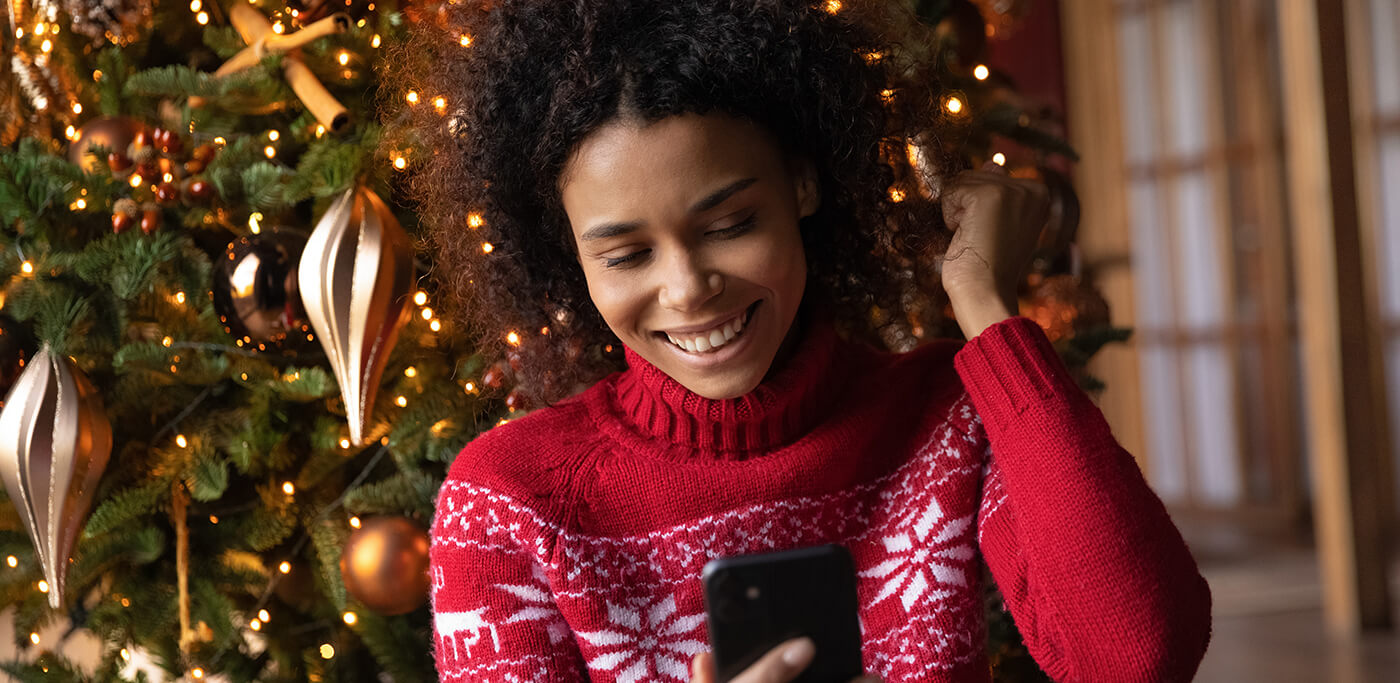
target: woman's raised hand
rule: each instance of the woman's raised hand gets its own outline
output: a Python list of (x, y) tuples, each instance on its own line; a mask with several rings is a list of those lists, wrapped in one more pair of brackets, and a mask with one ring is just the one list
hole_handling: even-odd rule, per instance
[[(797, 677), (810, 663), (816, 652), (811, 639), (803, 637), (790, 640), (776, 646), (730, 682), (733, 683), (786, 683)], [(717, 683), (718, 678), (712, 656), (708, 653), (699, 653), (692, 660), (690, 683)], [(851, 683), (883, 683), (878, 676), (867, 675), (852, 679)]]

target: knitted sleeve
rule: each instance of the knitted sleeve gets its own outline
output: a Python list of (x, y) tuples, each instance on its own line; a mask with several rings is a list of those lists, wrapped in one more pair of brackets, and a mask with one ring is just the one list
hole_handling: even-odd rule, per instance
[(958, 352), (954, 363), (986, 428), (991, 452), (984, 480), (978, 543), (1033, 657), (1056, 681), (1190, 681), (1203, 656), (1210, 636), (1210, 593), (1187, 547), (1160, 500), (1149, 488), (1132, 457), (1117, 444), (1099, 410), (1076, 384), (1039, 327), (1023, 317), (992, 325)]
[(587, 681), (582, 660), (572, 634), (556, 605), (543, 567), (548, 561), (554, 530), (525, 506), (487, 489), (449, 479), (440, 492), (432, 531), (431, 566), (435, 657), (439, 678), (442, 682), (509, 681), (548, 682)]

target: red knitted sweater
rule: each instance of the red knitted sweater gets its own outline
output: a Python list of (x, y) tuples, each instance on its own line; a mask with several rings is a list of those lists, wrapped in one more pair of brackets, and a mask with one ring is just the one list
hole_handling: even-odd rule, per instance
[(1015, 318), (990, 327), (966, 345), (938, 342), (907, 354), (888, 354), (839, 340), (829, 324), (814, 324), (788, 362), (748, 396), (717, 402), (692, 393), (629, 351), (628, 366), (576, 397), (480, 435), (459, 455), (440, 494), (432, 534), (432, 591), (437, 669), (443, 681), (687, 681), (689, 658), (708, 647), (699, 578), (703, 564), (715, 557), (832, 543), (849, 547), (858, 569), (865, 668), (891, 682), (989, 681), (978, 559), (987, 562), (1035, 659), (1056, 681), (1189, 681), (1209, 640), (1210, 595), (1186, 546), (1130, 455), (1117, 445), (1097, 408), (1073, 381), (1040, 329), (1030, 320)]

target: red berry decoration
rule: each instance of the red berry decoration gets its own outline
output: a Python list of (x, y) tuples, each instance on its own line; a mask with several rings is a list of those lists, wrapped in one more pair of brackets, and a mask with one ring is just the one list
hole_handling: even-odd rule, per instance
[(190, 175), (196, 174), (202, 172), (206, 167), (205, 162), (197, 160), (191, 160), (184, 163), (183, 167), (186, 173)]
[(505, 397), (505, 404), (508, 410), (512, 411), (522, 410), (526, 408), (528, 403), (524, 395), (517, 389), (512, 391)]
[(213, 188), (212, 184), (202, 179), (188, 179), (184, 184), (184, 191), (187, 200), (193, 203), (203, 203), (208, 201), (213, 195)]
[(157, 208), (146, 208), (143, 212), (140, 222), (141, 230), (148, 235), (152, 234), (159, 229), (161, 221), (161, 211)]
[(130, 215), (119, 213), (112, 214), (112, 225), (114, 234), (120, 234), (131, 228), (135, 221)]
[(158, 201), (163, 204), (171, 204), (179, 199), (179, 189), (173, 182), (164, 182), (156, 187), (156, 196)]
[(192, 151), (191, 159), (207, 163), (213, 159), (217, 150), (214, 146), (206, 143), (198, 146)]
[(109, 168), (114, 174), (118, 174), (130, 168), (133, 164), (132, 160), (123, 154), (116, 152), (110, 152), (107, 157), (107, 163)]
[(501, 389), (504, 383), (507, 370), (498, 362), (484, 372), (482, 376), (482, 384), (487, 387), (493, 389)]

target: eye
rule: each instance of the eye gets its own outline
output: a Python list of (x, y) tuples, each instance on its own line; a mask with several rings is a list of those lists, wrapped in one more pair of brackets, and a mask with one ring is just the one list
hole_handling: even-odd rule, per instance
[(705, 235), (721, 239), (726, 239), (739, 236), (747, 232), (753, 228), (755, 224), (755, 216), (751, 215), (742, 221), (731, 226), (714, 230), (707, 231)]
[(650, 252), (650, 249), (644, 249), (619, 257), (604, 258), (604, 264), (606, 268), (612, 268), (623, 267), (636, 262), (641, 257)]

